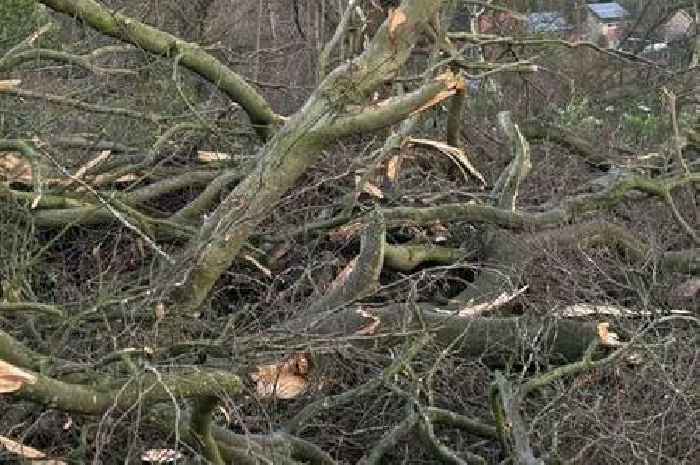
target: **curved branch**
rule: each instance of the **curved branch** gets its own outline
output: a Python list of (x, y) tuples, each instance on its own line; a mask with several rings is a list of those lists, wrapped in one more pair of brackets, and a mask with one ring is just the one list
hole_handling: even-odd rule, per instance
[(498, 113), (498, 120), (502, 130), (511, 144), (511, 149), (513, 158), (497, 181), (492, 191), (493, 196), (498, 196), (497, 203), (498, 207), (511, 211), (515, 211), (517, 197), (522, 180), (527, 176), (531, 168), (530, 153), (530, 146), (518, 127), (512, 120), (510, 112), (503, 111)]
[(415, 428), (419, 421), (419, 417), (417, 413), (413, 413), (408, 416), (390, 431), (382, 437), (378, 443), (358, 462), (358, 465), (377, 465), (382, 462), (383, 456), (399, 442), (403, 437), (407, 435)]
[(212, 434), (212, 415), (218, 404), (218, 399), (212, 396), (199, 398), (195, 400), (191, 417), (191, 426), (192, 432), (198, 440), (203, 450), (204, 458), (214, 465), (224, 465), (224, 461), (221, 455), (221, 451)]
[(467, 459), (463, 459), (451, 449), (440, 441), (435, 434), (433, 425), (428, 415), (424, 414), (422, 419), (417, 428), (419, 437), (433, 452), (437, 458), (445, 464), (460, 465), (474, 464), (479, 465), (486, 465), (487, 463), (485, 459), (469, 451), (462, 451), (462, 453)]
[(408, 272), (427, 262), (431, 262), (445, 265), (454, 263), (465, 258), (465, 252), (457, 248), (441, 247), (426, 245), (392, 245), (386, 244), (384, 252), (384, 266), (399, 271)]
[(323, 317), (325, 313), (337, 309), (354, 301), (370, 295), (378, 285), (380, 273), (384, 262), (385, 236), (386, 229), (380, 209), (377, 209), (370, 214), (368, 224), (362, 236), (360, 253), (347, 267), (350, 271), (346, 277), (343, 272), (337, 277), (331, 290), (305, 310), (300, 318), (295, 319), (295, 327), (305, 327), (309, 325), (308, 319), (315, 320)]
[(452, 79), (437, 79), (423, 86), (413, 92), (391, 98), (373, 106), (365, 108), (354, 114), (344, 115), (338, 118), (334, 122), (312, 132), (314, 136), (320, 138), (333, 138), (342, 137), (374, 131), (402, 121), (413, 113), (422, 111), (440, 101), (440, 94), (444, 92), (455, 92), (456, 81)]
[[(284, 127), (262, 149), (257, 166), (226, 198), (208, 219), (199, 236), (183, 254), (176, 268), (179, 275), (170, 280), (168, 293), (178, 305), (180, 312), (187, 314), (196, 314), (220, 276), (231, 264), (243, 245), (270, 210), (321, 155), (323, 149), (334, 142), (335, 138), (319, 137), (324, 128), (330, 127), (349, 105), (364, 103), (371, 92), (384, 82), (388, 76), (394, 76), (408, 58), (421, 32), (438, 12), (442, 2), (438, 0), (404, 0), (394, 13), (402, 19), (390, 27), (386, 20), (364, 53), (352, 61), (341, 65), (328, 75), (298, 113), (289, 119)], [(331, 131), (324, 132), (333, 136)]]
[[(667, 193), (685, 185), (700, 182), (700, 173), (692, 173), (688, 176), (682, 175), (677, 177), (661, 178), (651, 178), (634, 174), (628, 174), (620, 176), (606, 176), (601, 180), (607, 186), (598, 192), (573, 195), (564, 199), (556, 207), (546, 206), (528, 211), (517, 210), (511, 211), (490, 205), (466, 203), (453, 203), (430, 207), (395, 207), (381, 209), (388, 227), (407, 225), (417, 225), (426, 226), (437, 223), (460, 221), (490, 224), (513, 229), (540, 228), (573, 222), (577, 216), (600, 209), (613, 207), (624, 200), (630, 191), (638, 191), (666, 200)], [(341, 215), (273, 236), (265, 236), (266, 240), (281, 241), (317, 230), (325, 230), (340, 226), (353, 220), (350, 215)]]
[(172, 215), (170, 219), (175, 223), (184, 224), (199, 224), (207, 211), (222, 195), (222, 191), (229, 189), (231, 184), (240, 180), (242, 176), (237, 170), (226, 170), (221, 173), (213, 180), (208, 184), (204, 191), (188, 204)]
[(575, 132), (560, 126), (540, 121), (529, 120), (522, 125), (523, 135), (527, 138), (533, 140), (550, 140), (573, 151), (584, 159), (586, 163), (595, 167), (603, 169), (607, 169), (611, 166), (612, 162), (603, 156), (586, 140), (578, 136)]
[(98, 31), (158, 55), (165, 56), (179, 56), (181, 64), (206, 79), (243, 107), (259, 135), (266, 139), (271, 135), (271, 126), (282, 121), (281, 117), (275, 114), (266, 100), (241, 77), (220, 61), (195, 44), (186, 42), (168, 33), (111, 10), (94, 0), (40, 0), (40, 2), (56, 11), (70, 16), (79, 18)]
[(25, 384), (11, 396), (70, 412), (91, 415), (100, 415), (112, 409), (125, 410), (137, 403), (148, 405), (172, 399), (172, 395), (181, 398), (194, 398), (211, 396), (221, 392), (238, 393), (242, 387), (239, 377), (223, 371), (198, 371), (189, 374), (167, 375), (145, 374), (141, 379), (130, 382), (119, 390), (97, 390), (84, 385), (70, 384), (48, 377), (36, 372), (30, 373), (36, 377), (35, 384)]
[(427, 407), (424, 412), (433, 424), (456, 428), (489, 439), (498, 439), (498, 434), (495, 427), (452, 411), (434, 407)]
[(700, 181), (700, 172), (673, 178), (654, 178), (633, 174), (625, 174), (618, 176), (606, 177), (607, 186), (599, 192), (574, 195), (562, 200), (558, 206), (539, 212), (512, 211), (487, 205), (469, 204), (448, 204), (437, 207), (414, 208), (410, 207), (396, 207), (382, 210), (388, 225), (411, 223), (421, 225), (428, 225), (436, 222), (463, 221), (482, 222), (512, 228), (521, 228), (531, 226), (543, 227), (571, 222), (579, 215), (600, 209), (609, 208), (621, 202), (630, 191), (637, 191), (656, 196), (664, 200), (666, 199), (666, 193), (684, 185)]
[(92, 54), (82, 55), (49, 49), (30, 49), (11, 54), (5, 55), (0, 61), (0, 71), (13, 71), (15, 67), (25, 62), (41, 60), (48, 60), (66, 63), (79, 66), (98, 75), (118, 74), (125, 75), (137, 75), (138, 73), (134, 70), (114, 68), (104, 68), (94, 64), (93, 61), (98, 55)]

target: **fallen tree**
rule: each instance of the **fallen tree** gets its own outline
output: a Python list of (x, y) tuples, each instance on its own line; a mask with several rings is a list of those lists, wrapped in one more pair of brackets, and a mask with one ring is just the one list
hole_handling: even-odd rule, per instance
[[(91, 0), (49, 0), (39, 2), (135, 49), (167, 60), (176, 82), (180, 66), (206, 82), (244, 112), (257, 139), (255, 153), (244, 157), (204, 150), (184, 164), (165, 163), (170, 142), (185, 133), (215, 134), (225, 126), (194, 111), (186, 122), (165, 113), (135, 110), (24, 89), (20, 80), (0, 81), (0, 95), (143, 122), (160, 128), (154, 143), (141, 150), (128, 140), (115, 142), (88, 135), (65, 137), (13, 137), (0, 140), (0, 166), (20, 169), (0, 185), (2, 250), (0, 320), (10, 323), (0, 331), (0, 384), (3, 401), (32, 404), (88, 417), (127, 416), (144, 408), (143, 422), (186, 445), (210, 463), (379, 463), (403, 441), (416, 437), (430, 460), (452, 463), (543, 463), (560, 459), (545, 440), (535, 447), (524, 407), (528, 396), (549, 385), (620, 363), (625, 355), (642, 346), (651, 328), (697, 323), (690, 315), (660, 318), (637, 333), (598, 313), (583, 319), (559, 315), (556, 308), (519, 309), (534, 278), (527, 271), (552, 250), (606, 250), (636, 271), (652, 268), (651, 276), (698, 275), (700, 266), (694, 210), (678, 209), (678, 197), (693, 205), (700, 174), (685, 158), (695, 139), (676, 152), (678, 164), (646, 173), (620, 164), (574, 130), (536, 119), (520, 124), (510, 111), (498, 112), (496, 136), (506, 156), (504, 165), (485, 177), (468, 157), (463, 135), (468, 83), (506, 73), (534, 73), (538, 69), (526, 60), (486, 63), (483, 46), (587, 47), (629, 61), (635, 55), (602, 49), (594, 44), (498, 37), (475, 32), (446, 34), (457, 1), (405, 0), (390, 10), (361, 52), (328, 71), (334, 47), (344, 47), (343, 37), (370, 27), (351, 0), (339, 14), (337, 29), (318, 61), (320, 81), (299, 109), (288, 116), (278, 115), (257, 87), (208, 48), (187, 41)], [(56, 292), (55, 303), (42, 302), (35, 291), (52, 275), (39, 264), (42, 256), (85, 226), (108, 228), (123, 226), (143, 263), (115, 274), (113, 298), (97, 293), (78, 304)], [(350, 189), (333, 196), (323, 217), (282, 225), (287, 195), (329, 158), (340, 142), (373, 134), (385, 136), (367, 158), (356, 161), (363, 168)], [(311, 420), (385, 391), (401, 412), (373, 444), (366, 444), (359, 457), (336, 457), (302, 433), (316, 427)], [(400, 194), (389, 199), (400, 176), (399, 160), (409, 144), (414, 159), (432, 149), (447, 157), (464, 179), (478, 179), (482, 190), (467, 201), (435, 201), (427, 205), (408, 204)], [(530, 146), (544, 139), (566, 148), (590, 166), (592, 179), (574, 191), (540, 205), (526, 204), (522, 191), (539, 166)], [(226, 292), (236, 293), (232, 273), (276, 280), (274, 267), (295, 242), (313, 241), (314, 254), (321, 254), (334, 234), (354, 255), (331, 273), (294, 263), (255, 305), (228, 300)], [(435, 373), (450, 356), (489, 369), (490, 403), (483, 397), (474, 413), (435, 396)], [(662, 205), (682, 235), (671, 251), (604, 217), (615, 208), (641, 202)], [(95, 75), (135, 75), (128, 69), (98, 65), (99, 58), (115, 50), (74, 53), (32, 47), (34, 38), (0, 56), (0, 70), (12, 70), (36, 61), (68, 63)], [(217, 417), (225, 404), (250, 406), (246, 389), (255, 389), (256, 401), (308, 397), (296, 412), (274, 415), (266, 432), (251, 433), (245, 418), (227, 429)], [(381, 370), (367, 370), (369, 379), (350, 387), (323, 377), (346, 351), (381, 359)], [(423, 272), (432, 268), (463, 272), (458, 290), (441, 299), (415, 290)], [(447, 103), (444, 141), (412, 138), (429, 112), (440, 113)], [(86, 347), (98, 347), (99, 357), (51, 349), (70, 344), (72, 335), (85, 324)], [(426, 240), (429, 228), (472, 230), (470, 240)], [(273, 293), (295, 293), (287, 310), (269, 318)], [(70, 149), (100, 150), (99, 156), (67, 168)], [(442, 436), (455, 429), (467, 437), (459, 451)], [(103, 260), (100, 242), (84, 248), (84, 255)], [(474, 19), (500, 6), (475, 2)], [(409, 281), (416, 287), (392, 293), (390, 287)], [(472, 64), (463, 57), (471, 46), (480, 58)], [(410, 228), (418, 232), (407, 242), (402, 235)], [(610, 334), (610, 322), (627, 343)], [(450, 40), (467, 41), (460, 50)]]

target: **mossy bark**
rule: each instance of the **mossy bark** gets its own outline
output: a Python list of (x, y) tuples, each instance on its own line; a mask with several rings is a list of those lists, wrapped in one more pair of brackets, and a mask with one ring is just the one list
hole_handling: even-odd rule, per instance
[(396, 270), (406, 272), (411, 271), (426, 263), (436, 263), (444, 265), (455, 263), (465, 257), (465, 252), (459, 249), (454, 248), (425, 245), (385, 245), (384, 266)]
[[(397, 304), (375, 309), (364, 307), (365, 312), (369, 312), (381, 322), (375, 329), (375, 333), (400, 333), (412, 330), (421, 330), (424, 323), (434, 334), (437, 342), (440, 346), (448, 346), (460, 337), (462, 341), (455, 346), (456, 351), (469, 358), (478, 358), (489, 365), (500, 366), (520, 361), (523, 351), (532, 346), (533, 340), (540, 344), (543, 352), (550, 354), (550, 361), (574, 361), (580, 359), (588, 347), (598, 336), (596, 324), (562, 319), (545, 319), (522, 317), (496, 318), (470, 318), (457, 316), (456, 312), (438, 308), (429, 304), (417, 304), (421, 316), (416, 316), (416, 309), (408, 305)], [(315, 333), (350, 334), (354, 333), (367, 326), (368, 318), (354, 308), (350, 307), (327, 318), (314, 327)], [(391, 343), (388, 337), (386, 343)]]
[(436, 80), (412, 94), (398, 98), (382, 108), (357, 113), (347, 112), (349, 106), (366, 103), (368, 97), (387, 77), (394, 76), (407, 59), (420, 34), (439, 9), (441, 2), (437, 0), (405, 0), (399, 7), (406, 21), (392, 27), (391, 33), (386, 22), (379, 30), (365, 52), (356, 59), (337, 68), (328, 75), (299, 112), (290, 118), (287, 122), (261, 150), (257, 166), (226, 198), (207, 220), (200, 233), (180, 259), (178, 268), (186, 271), (170, 282), (177, 284), (172, 294), (182, 313), (196, 314), (220, 275), (228, 268), (246, 240), (284, 194), (321, 155), (322, 149), (333, 143), (335, 139), (359, 131), (375, 130), (402, 120), (411, 112), (430, 102), (436, 94), (449, 88), (452, 83), (447, 80)]
[(138, 403), (146, 405), (172, 400), (171, 396), (178, 398), (193, 398), (210, 396), (222, 392), (237, 394), (241, 388), (241, 382), (238, 376), (226, 372), (199, 371), (187, 374), (157, 376), (153, 374), (146, 374), (141, 378), (128, 383), (122, 389), (114, 390), (97, 390), (87, 386), (67, 383), (33, 372), (37, 379), (34, 384), (26, 384), (18, 391), (13, 394), (14, 397), (35, 402), (50, 408), (55, 408), (68, 412), (92, 415), (100, 415), (111, 409), (125, 410)]
[(94, 0), (41, 0), (40, 2), (58, 12), (82, 19), (87, 24), (100, 32), (136, 46), (142, 49), (161, 56), (178, 57), (179, 63), (211, 82), (234, 101), (240, 104), (247, 113), (257, 132), (264, 138), (268, 138), (272, 133), (273, 126), (281, 121), (280, 117), (274, 113), (266, 100), (240, 76), (223, 63), (202, 49), (196, 44), (186, 42), (172, 35), (111, 10)]

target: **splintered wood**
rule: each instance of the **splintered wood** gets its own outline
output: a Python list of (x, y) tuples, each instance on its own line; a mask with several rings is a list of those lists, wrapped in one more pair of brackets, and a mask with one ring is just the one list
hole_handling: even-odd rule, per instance
[(442, 81), (445, 83), (446, 89), (439, 92), (429, 101), (417, 109), (413, 111), (412, 115), (422, 112), (433, 107), (458, 92), (464, 91), (465, 87), (465, 81), (461, 76), (455, 75), (452, 71), (448, 71), (443, 73), (435, 78), (436, 81)]
[(0, 435), (0, 450), (4, 449), (12, 454), (23, 458), (35, 465), (66, 465), (66, 462), (60, 460), (48, 459), (46, 453), (6, 437)]
[(256, 389), (258, 396), (265, 398), (292, 399), (299, 396), (306, 390), (308, 382), (307, 379), (310, 369), (310, 362), (307, 354), (298, 353), (285, 360), (273, 364), (258, 366), (256, 372), (250, 374), (251, 379), (256, 382)]
[(26, 384), (35, 384), (37, 380), (34, 375), (2, 360), (0, 360), (0, 394), (12, 393), (18, 391)]
[(12, 91), (17, 89), (21, 82), (21, 80), (14, 79), (12, 80), (0, 80), (0, 92)]
[(399, 26), (407, 22), (407, 18), (405, 14), (402, 9), (398, 8), (389, 9), (388, 18), (389, 40), (393, 47), (396, 48), (397, 44), (397, 37), (396, 33)]
[(25, 184), (31, 184), (33, 179), (33, 170), (30, 162), (16, 152), (0, 152), (0, 181), (19, 182)]

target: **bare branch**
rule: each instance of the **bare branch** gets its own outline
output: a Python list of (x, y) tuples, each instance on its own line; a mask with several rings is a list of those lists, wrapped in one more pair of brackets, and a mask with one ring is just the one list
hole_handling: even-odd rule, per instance
[(157, 55), (173, 57), (179, 56), (181, 64), (206, 79), (242, 106), (249, 116), (258, 134), (265, 138), (270, 136), (274, 125), (281, 122), (281, 118), (274, 113), (265, 99), (241, 77), (220, 61), (197, 45), (183, 41), (172, 35), (111, 10), (94, 0), (42, 0), (41, 3), (57, 11), (73, 17), (79, 17), (92, 27), (105, 34), (134, 45)]

